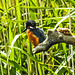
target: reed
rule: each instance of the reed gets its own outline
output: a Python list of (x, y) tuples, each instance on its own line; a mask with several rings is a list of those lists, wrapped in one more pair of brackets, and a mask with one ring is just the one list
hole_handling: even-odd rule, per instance
[[(54, 30), (58, 28), (58, 27), (65, 28), (70, 28), (70, 31), (71, 29), (73, 35), (75, 35), (75, 26), (74, 22), (75, 18), (74, 19), (75, 15), (75, 4), (74, 0), (66, 0), (68, 1), (62, 0), (27, 0), (0, 0), (0, 74), (5, 75), (40, 75), (68, 75), (74, 75), (75, 67), (74, 63), (75, 63), (74, 57), (75, 55), (75, 47), (73, 46), (72, 45), (69, 49), (69, 45), (64, 43), (57, 44), (53, 46), (47, 51), (44, 53), (33, 54), (32, 51), (33, 46), (32, 45), (28, 39), (26, 32), (24, 33), (22, 33), (22, 31), (25, 27), (25, 24), (27, 20), (35, 20), (37, 24), (37, 27), (42, 28), (47, 35), (47, 29), (54, 29)], [(73, 61), (70, 61), (71, 60)]]

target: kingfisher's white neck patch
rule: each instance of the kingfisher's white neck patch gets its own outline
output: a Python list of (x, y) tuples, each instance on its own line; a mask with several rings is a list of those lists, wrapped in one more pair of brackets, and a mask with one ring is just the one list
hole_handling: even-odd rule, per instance
[(32, 29), (34, 28), (30, 26), (31, 30)]

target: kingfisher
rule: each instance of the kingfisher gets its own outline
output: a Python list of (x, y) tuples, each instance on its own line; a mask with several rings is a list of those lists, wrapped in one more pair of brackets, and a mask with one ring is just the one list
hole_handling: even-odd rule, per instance
[(33, 45), (33, 48), (35, 48), (38, 44), (43, 42), (46, 38), (45, 34), (44, 36), (44, 31), (42, 29), (38, 28), (36, 28), (36, 24), (34, 20), (28, 20), (26, 23), (26, 27), (23, 31), (24, 33), (27, 29), (27, 34), (28, 38)]

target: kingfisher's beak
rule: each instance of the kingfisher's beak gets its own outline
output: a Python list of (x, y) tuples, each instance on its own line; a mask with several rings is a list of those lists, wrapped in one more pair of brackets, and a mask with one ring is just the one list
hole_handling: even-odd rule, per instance
[(26, 31), (28, 29), (24, 29), (22, 32), (22, 33)]

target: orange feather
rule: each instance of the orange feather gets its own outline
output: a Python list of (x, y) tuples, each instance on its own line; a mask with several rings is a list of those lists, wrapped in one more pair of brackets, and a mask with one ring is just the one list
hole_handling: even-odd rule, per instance
[(33, 32), (28, 29), (27, 31), (27, 35), (29, 39), (32, 43), (34, 45), (34, 49), (39, 43), (39, 38), (34, 35)]

